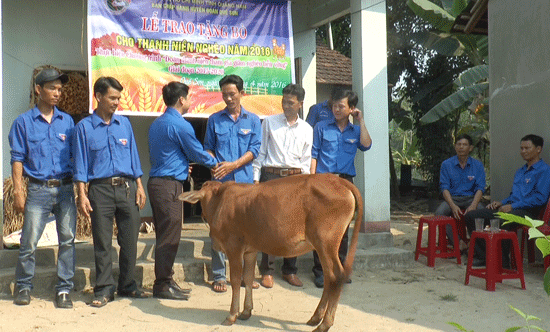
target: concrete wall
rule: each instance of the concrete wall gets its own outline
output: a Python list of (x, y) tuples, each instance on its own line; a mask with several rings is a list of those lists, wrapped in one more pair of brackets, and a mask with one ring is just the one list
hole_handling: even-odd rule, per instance
[(519, 152), (520, 138), (531, 133), (542, 136), (547, 142), (543, 150), (543, 160), (550, 162), (550, 118), (549, 114), (550, 100), (550, 36), (550, 2), (533, 0), (489, 0), (489, 48), (490, 82), (491, 186), (492, 199), (500, 200), (507, 197), (511, 189), (515, 171), (524, 164)]

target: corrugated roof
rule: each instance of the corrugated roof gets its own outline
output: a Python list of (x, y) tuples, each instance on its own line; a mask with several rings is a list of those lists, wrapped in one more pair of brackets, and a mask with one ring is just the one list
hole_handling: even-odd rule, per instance
[(321, 42), (317, 44), (316, 50), (317, 54), (317, 77), (316, 82), (320, 84), (327, 84), (351, 86), (352, 84), (352, 66), (351, 59), (340, 53), (338, 51), (332, 50)]

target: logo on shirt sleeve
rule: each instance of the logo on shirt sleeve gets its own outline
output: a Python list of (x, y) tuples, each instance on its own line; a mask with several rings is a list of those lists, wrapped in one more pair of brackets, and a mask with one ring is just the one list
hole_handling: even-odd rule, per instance
[(66, 134), (60, 133), (58, 135), (61, 140), (64, 141), (66, 140)]
[(471, 175), (469, 175), (468, 178), (469, 181), (471, 181), (475, 179), (475, 176)]
[(128, 140), (126, 139), (119, 139), (120, 143), (124, 146), (126, 146), (128, 142)]
[(241, 129), (241, 132), (245, 135), (246, 135), (251, 132), (251, 129)]

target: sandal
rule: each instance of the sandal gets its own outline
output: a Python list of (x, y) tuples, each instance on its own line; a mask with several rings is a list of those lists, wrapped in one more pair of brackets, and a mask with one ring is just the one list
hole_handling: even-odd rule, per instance
[(100, 308), (104, 306), (109, 302), (114, 301), (114, 295), (112, 294), (110, 295), (98, 295), (94, 296), (93, 300), (90, 304), (90, 306), (98, 308)]
[(118, 295), (122, 297), (133, 298), (139, 299), (140, 298), (149, 298), (150, 296), (151, 295), (147, 293), (139, 290), (132, 290), (134, 291), (126, 292), (118, 292)]
[(217, 280), (219, 281), (214, 281), (212, 284), (212, 290), (215, 292), (219, 293), (223, 293), (227, 291), (227, 284), (225, 280)]

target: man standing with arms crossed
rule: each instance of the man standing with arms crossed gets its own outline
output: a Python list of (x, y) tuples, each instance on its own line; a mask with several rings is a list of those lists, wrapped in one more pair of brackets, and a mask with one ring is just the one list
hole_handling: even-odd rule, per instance
[[(262, 142), (258, 157), (253, 161), (254, 177), (254, 183), (267, 181), (296, 174), (309, 174), (311, 163), (311, 149), (313, 141), (313, 131), (310, 125), (298, 117), (298, 113), (303, 105), (305, 93), (303, 88), (295, 84), (289, 84), (283, 90), (282, 106), (284, 113), (270, 116), (264, 119), (262, 123)], [(272, 288), (274, 283), (273, 278), (273, 265), (275, 257), (262, 252), (262, 260), (260, 266), (260, 271), (262, 275), (261, 285), (267, 288)], [(296, 257), (283, 259), (282, 276), (289, 284), (299, 287), (303, 285), (297, 274)]]
[(188, 98), (189, 86), (179, 82), (171, 82), (162, 88), (163, 99), (167, 107), (163, 115), (156, 119), (150, 127), (148, 137), (151, 167), (147, 188), (153, 213), (153, 220), (155, 227), (156, 240), (155, 255), (155, 282), (153, 286), (153, 297), (178, 300), (188, 300), (190, 289), (181, 289), (173, 279), (173, 266), (181, 236), (183, 217), (183, 206), (178, 197), (183, 191), (183, 183), (189, 176), (189, 160), (211, 167), (216, 166), (216, 159), (206, 152), (196, 137), (192, 125), (182, 117), (188, 111), (190, 104)]
[[(241, 105), (241, 99), (244, 95), (242, 78), (236, 75), (229, 75), (222, 78), (219, 83), (223, 99), (226, 105), (225, 109), (211, 115), (208, 119), (205, 140), (205, 149), (220, 162), (213, 173), (214, 178), (222, 182), (233, 181), (240, 183), (253, 183), (252, 160), (257, 157), (261, 143), (261, 124), (258, 116), (244, 109)], [(225, 255), (212, 247), (212, 264), (213, 280), (212, 289), (216, 292), (227, 292)], [(253, 288), (258, 288), (258, 284), (254, 282)]]
[[(322, 121), (315, 126), (312, 153), (311, 174), (320, 173), (333, 173), (353, 183), (353, 178), (356, 174), (354, 160), (357, 150), (365, 151), (371, 148), (372, 142), (370, 135), (365, 125), (361, 111), (355, 107), (359, 101), (357, 96), (352, 90), (339, 90), (333, 95), (332, 109), (335, 119)], [(315, 276), (314, 283), (318, 288), (323, 288), (324, 282), (322, 267), (316, 251), (314, 251), (314, 266), (312, 270)], [(341, 263), (345, 261), (348, 249), (348, 231), (347, 228), (339, 248), (339, 256)], [(349, 120), (351, 114), (360, 125), (351, 124)]]
[[(141, 181), (142, 172), (136, 144), (131, 124), (127, 118), (114, 114), (118, 107), (123, 87), (114, 77), (101, 77), (94, 83), (94, 96), (98, 104), (93, 114), (80, 121), (75, 128), (75, 179), (78, 185), (78, 206), (83, 213), (91, 218), (96, 270), (96, 284), (94, 288), (94, 298), (90, 305), (97, 307), (102, 307), (114, 299), (115, 286), (119, 296), (135, 298), (149, 297), (149, 295), (139, 290), (134, 277), (140, 221), (139, 209), (144, 208), (146, 197)], [(120, 270), (117, 287), (112, 274), (112, 263), (111, 254), (114, 217), (117, 224), (118, 230), (117, 240), (120, 247), (119, 260)], [(86, 193), (86, 183), (90, 184)]]
[[(17, 212), (24, 212), (24, 220), (20, 242), (19, 258), (16, 267), (16, 290), (15, 305), (27, 305), (31, 302), (30, 294), (35, 268), (35, 251), (51, 212), (55, 215), (59, 247), (57, 267), (58, 282), (56, 286), (55, 302), (58, 308), (72, 308), (73, 304), (69, 295), (74, 286), (73, 279), (75, 271), (75, 250), (74, 241), (76, 230), (76, 210), (73, 187), (73, 165), (71, 159), (71, 143), (74, 127), (74, 123), (71, 117), (56, 107), (61, 95), (62, 85), (68, 81), (68, 76), (52, 68), (45, 68), (35, 77), (35, 90), (38, 95), (38, 101), (35, 107), (17, 117), (13, 124), (9, 134), (11, 151), (12, 174), (14, 189), (14, 207)], [(23, 190), (23, 175), (28, 177), (27, 197), (25, 202)]]

